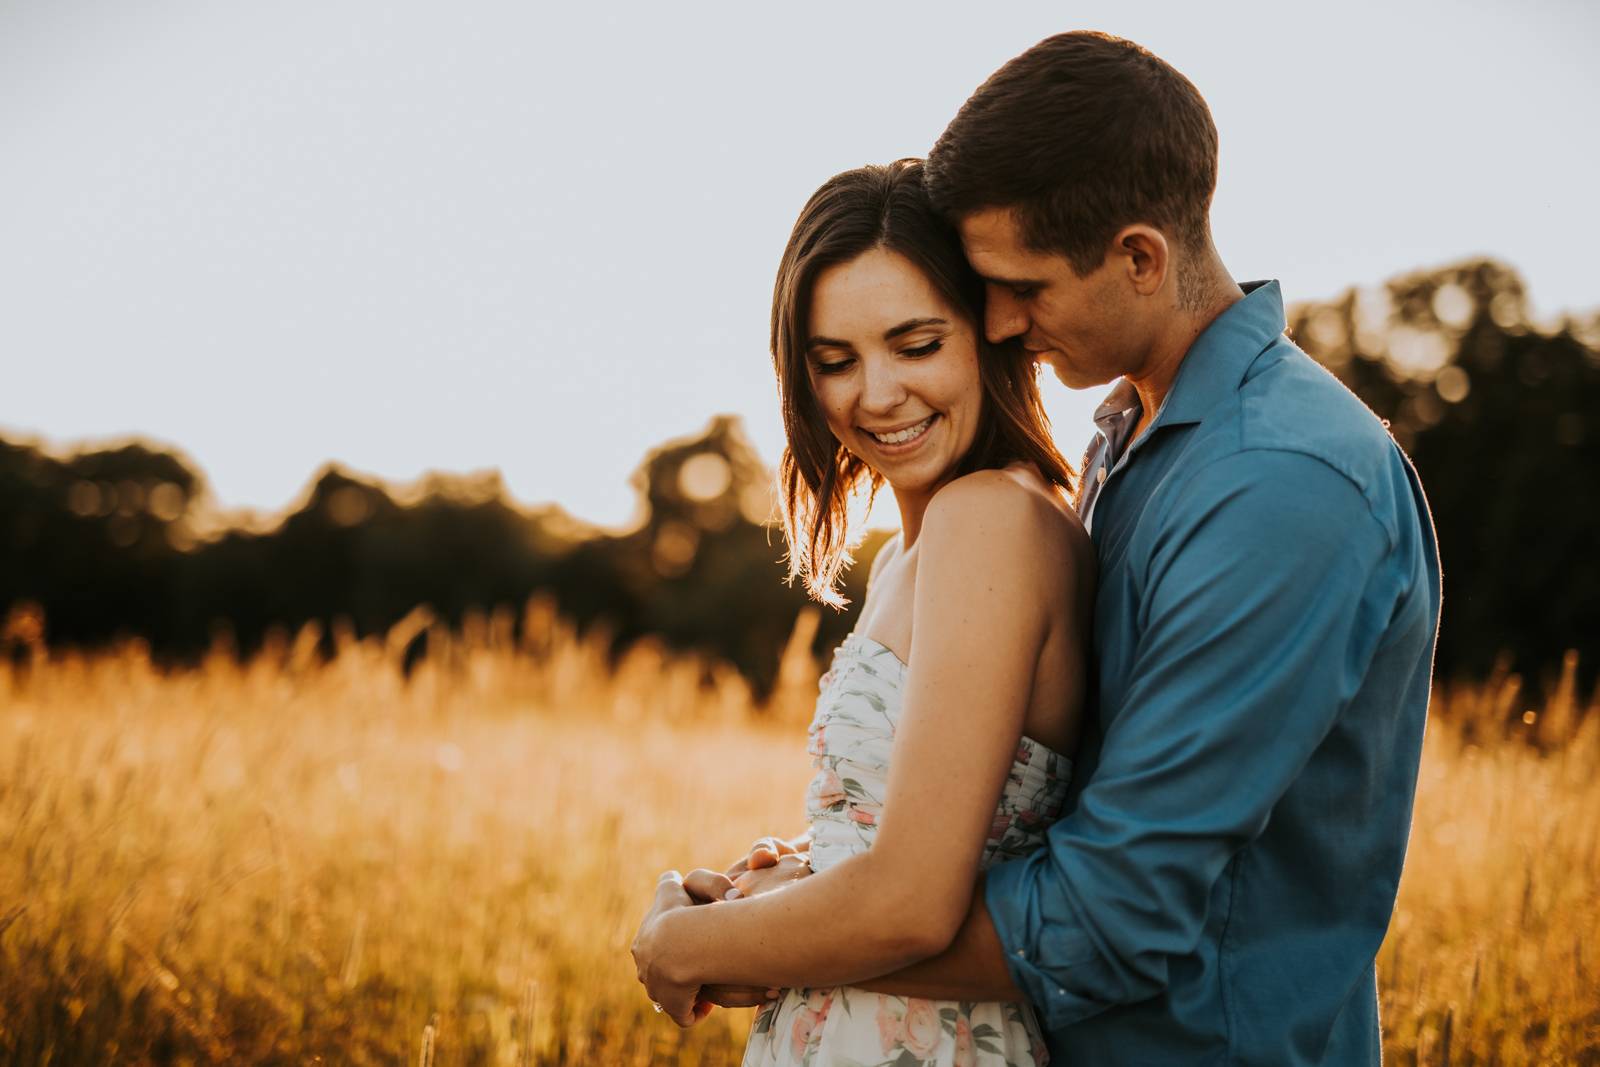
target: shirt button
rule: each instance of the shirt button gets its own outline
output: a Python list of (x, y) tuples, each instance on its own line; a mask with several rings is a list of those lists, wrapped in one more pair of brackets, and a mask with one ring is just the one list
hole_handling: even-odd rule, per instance
[(1025, 950), (1022, 948), (1018, 948), (1015, 952), (1016, 957), (1021, 958), (1025, 958)]
[(1063, 988), (1057, 988), (1056, 992), (1058, 996), (1066, 996), (1066, 990)]
[(1102, 484), (1106, 481), (1107, 473), (1105, 467), (1099, 467), (1096, 472), (1096, 480), (1097, 484)]

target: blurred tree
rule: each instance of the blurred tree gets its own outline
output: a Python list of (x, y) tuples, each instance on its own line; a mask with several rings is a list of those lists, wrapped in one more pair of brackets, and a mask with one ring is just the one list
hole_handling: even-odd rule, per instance
[(1334, 303), (1299, 305), (1291, 315), (1291, 333), (1306, 350), (1340, 376), (1390, 427), (1421, 473), (1437, 527), (1446, 586), (1438, 659), (1441, 676), (1483, 676), (1503, 651), (1516, 668), (1548, 684), (1568, 647), (1580, 650), (1587, 685), (1592, 685), (1600, 649), (1600, 503), (1600, 315), (1539, 328), (1530, 321), (1525, 288), (1513, 269), (1491, 260), (1475, 260), (1396, 278), (1380, 289), (1348, 292)]
[[(774, 682), (779, 654), (806, 599), (801, 589), (783, 584), (782, 537), (767, 522), (776, 515), (772, 473), (763, 466), (735, 417), (717, 416), (700, 434), (666, 443), (650, 453), (632, 477), (647, 510), (641, 527), (627, 535), (592, 540), (573, 552), (550, 581), (563, 611), (581, 621), (607, 620), (623, 643), (646, 634), (656, 635), (673, 647), (706, 649), (732, 662), (764, 692)], [(817, 651), (833, 647), (853, 623), (856, 612), (825, 612), (814, 644)], [(863, 545), (865, 562), (882, 538)], [(861, 587), (847, 583), (847, 594), (859, 599)], [(856, 567), (857, 582), (864, 580), (865, 568)]]
[[(536, 591), (552, 592), (562, 610), (584, 626), (606, 626), (619, 648), (645, 635), (731, 661), (764, 691), (775, 679), (778, 657), (805, 597), (782, 582), (781, 542), (764, 523), (772, 511), (771, 480), (735, 419), (720, 416), (702, 432), (652, 451), (634, 477), (645, 515), (637, 529), (613, 537), (584, 526), (554, 508), (523, 510), (508, 502), (498, 475), (432, 476), (399, 502), (381, 485), (330, 466), (318, 473), (301, 503), (266, 531), (220, 526), (204, 513), (202, 480), (176, 456), (138, 444), (57, 459), (32, 446), (0, 443), (0, 614), (12, 604), (40, 604), (54, 644), (94, 647), (128, 634), (146, 637), (163, 660), (194, 660), (221, 634), (243, 654), (259, 647), (271, 629), (320, 622), (328, 649), (336, 620), (347, 620), (358, 636), (384, 632), (419, 603), (454, 625), (470, 610), (522, 605)], [(818, 648), (838, 641), (854, 616), (829, 613), (817, 636)]]
[(0, 615), (9, 604), (29, 599), (46, 607), (51, 639), (63, 644), (97, 644), (122, 632), (143, 634), (159, 645), (173, 639), (171, 587), (172, 541), (184, 539), (184, 519), (203, 483), (178, 457), (134, 443), (59, 460), (31, 447), (0, 442)]

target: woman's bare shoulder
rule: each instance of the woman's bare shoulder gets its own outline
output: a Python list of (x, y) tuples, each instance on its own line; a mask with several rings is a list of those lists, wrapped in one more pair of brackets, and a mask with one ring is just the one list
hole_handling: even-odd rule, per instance
[(925, 532), (940, 528), (982, 539), (992, 551), (1052, 548), (1064, 554), (1062, 561), (1076, 567), (1093, 560), (1093, 550), (1083, 523), (1072, 505), (1030, 465), (1020, 464), (1005, 468), (976, 471), (951, 481), (937, 492), (930, 503), (925, 522)]

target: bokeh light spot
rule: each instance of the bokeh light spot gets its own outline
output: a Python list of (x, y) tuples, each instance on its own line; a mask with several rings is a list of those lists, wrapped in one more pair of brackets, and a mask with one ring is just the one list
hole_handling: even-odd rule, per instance
[(1383, 288), (1366, 288), (1357, 291), (1354, 307), (1355, 342), (1360, 351), (1369, 355), (1381, 355), (1385, 352), (1389, 322), (1393, 311), (1393, 302), (1389, 293)]
[(1495, 323), (1503, 329), (1509, 329), (1522, 324), (1525, 319), (1524, 303), (1520, 295), (1509, 292), (1501, 292), (1491, 299), (1489, 308), (1490, 316)]
[(1459, 403), (1469, 395), (1471, 387), (1470, 377), (1461, 366), (1451, 365), (1442, 369), (1435, 380), (1435, 388), (1440, 398), (1451, 404)]
[(371, 515), (372, 508), (365, 493), (359, 488), (352, 486), (343, 486), (330, 494), (325, 505), (329, 519), (338, 526), (357, 526)]
[(742, 491), (740, 497), (740, 511), (746, 521), (760, 525), (764, 525), (775, 520), (777, 511), (776, 498), (773, 484), (767, 478), (749, 483)]
[(1439, 287), (1432, 296), (1432, 308), (1435, 316), (1442, 324), (1457, 330), (1466, 328), (1470, 324), (1476, 309), (1476, 304), (1472, 296), (1460, 284), (1448, 283)]
[(1415, 378), (1430, 375), (1442, 367), (1451, 355), (1451, 345), (1444, 336), (1437, 332), (1420, 330), (1412, 327), (1400, 326), (1391, 331), (1389, 349), (1390, 356), (1397, 369)]
[(1325, 306), (1312, 316), (1306, 328), (1311, 340), (1321, 349), (1337, 349), (1346, 341), (1344, 321), (1337, 308)]
[(726, 492), (732, 480), (732, 472), (727, 460), (714, 452), (701, 452), (687, 459), (680, 468), (678, 478), (680, 490), (686, 498), (698, 502), (704, 502), (716, 499)]
[(70, 510), (79, 517), (88, 518), (100, 514), (103, 503), (101, 491), (96, 483), (88, 481), (78, 481), (71, 486), (68, 493), (68, 505)]
[(161, 482), (150, 490), (148, 501), (148, 509), (153, 516), (164, 522), (173, 522), (182, 515), (185, 507), (185, 501), (181, 488), (172, 482)]
[(657, 533), (652, 548), (652, 561), (657, 572), (664, 577), (677, 577), (686, 572), (693, 561), (699, 546), (699, 534), (693, 527), (683, 522), (670, 521), (663, 524)]

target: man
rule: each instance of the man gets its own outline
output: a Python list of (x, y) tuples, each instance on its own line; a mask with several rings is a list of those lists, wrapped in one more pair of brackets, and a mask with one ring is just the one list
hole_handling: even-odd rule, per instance
[[(1069, 808), (1036, 854), (989, 870), (961, 932), (946, 953), (867, 984), (881, 992), (960, 999), (1029, 999), (1041, 1015), (1056, 1063), (1377, 1064), (1380, 1054), (1374, 961), (1393, 906), (1409, 829), (1440, 600), (1437, 554), (1423, 493), (1411, 466), (1371, 412), (1286, 339), (1277, 283), (1234, 284), (1213, 246), (1208, 215), (1216, 174), (1216, 130), (1201, 95), (1174, 69), (1129, 41), (1073, 32), (1048, 39), (1004, 66), (970, 98), (928, 157), (929, 196), (957, 224), (970, 262), (989, 283), (985, 330), (993, 340), (1016, 337), (1072, 387), (1118, 382), (1097, 413), (1080, 508), (1099, 555), (1091, 708)], [(740, 887), (752, 893), (805, 874), (803, 863), (775, 843), (752, 853)], [(729, 880), (698, 871), (688, 885), (704, 899), (724, 896)], [(656, 911), (690, 903), (671, 879), (658, 894)], [(741, 991), (711, 991), (712, 1000), (747, 1003)]]

